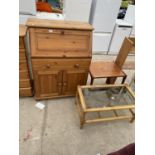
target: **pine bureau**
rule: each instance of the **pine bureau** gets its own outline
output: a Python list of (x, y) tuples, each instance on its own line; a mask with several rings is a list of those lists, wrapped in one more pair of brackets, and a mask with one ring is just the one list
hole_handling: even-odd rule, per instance
[(32, 67), (33, 74), (34, 80), (35, 98), (38, 100), (64, 96), (71, 96), (75, 95), (78, 85), (84, 85), (87, 81), (88, 73), (92, 55), (92, 30), (93, 30), (92, 26), (87, 23), (80, 22), (64, 21), (60, 21), (37, 19), (28, 19), (27, 23), (29, 35)]

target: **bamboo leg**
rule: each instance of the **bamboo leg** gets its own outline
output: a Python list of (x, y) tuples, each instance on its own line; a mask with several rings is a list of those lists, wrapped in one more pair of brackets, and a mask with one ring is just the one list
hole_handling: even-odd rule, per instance
[[(115, 116), (119, 116), (118, 115), (116, 110), (111, 110), (114, 112)], [(111, 102), (109, 102), (107, 106), (113, 107), (111, 105)]]
[(129, 109), (129, 110), (131, 113), (133, 117), (131, 118), (130, 123), (132, 123), (135, 119), (135, 113), (131, 110), (133, 109)]
[(133, 116), (130, 121), (130, 123), (133, 123), (135, 119), (135, 116)]
[(80, 129), (83, 129), (83, 126), (85, 122), (85, 113), (83, 111), (81, 116), (80, 123)]
[(78, 91), (76, 95), (76, 99), (75, 104), (77, 105), (78, 113), (79, 111), (80, 121), (80, 129), (84, 128), (83, 127), (83, 125), (85, 121), (85, 116), (80, 104), (78, 97)]
[(117, 112), (118, 111), (114, 110), (113, 111), (116, 117), (117, 116), (118, 116)]
[(98, 113), (98, 117), (101, 118), (101, 116), (100, 112), (96, 112)]

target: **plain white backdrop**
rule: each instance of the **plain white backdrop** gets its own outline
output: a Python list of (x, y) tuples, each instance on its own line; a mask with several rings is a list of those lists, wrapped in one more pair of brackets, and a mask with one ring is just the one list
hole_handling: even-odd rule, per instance
[[(136, 65), (136, 124), (136, 142), (136, 155), (155, 155), (155, 91), (155, 16), (155, 2), (152, 0), (143, 1), (141, 0), (136, 0)], [(1, 5), (0, 14), (0, 20), (1, 18), (0, 27), (0, 87), (0, 139), (1, 145), (0, 154), (5, 155), (18, 155), (19, 153), (19, 92), (19, 81), (18, 83), (19, 75), (18, 71), (19, 69), (18, 60), (19, 28), (18, 30), (19, 10), (19, 1), (3, 1)]]
[(19, 76), (18, 69), (19, 71), (18, 64), (18, 47), (19, 41), (18, 37), (19, 33), (18, 32), (19, 8), (19, 4), (18, 0), (16, 1), (1, 1), (0, 16), (0, 54), (0, 92), (0, 139), (1, 145), (0, 154), (5, 155), (18, 155), (19, 132), (19, 92), (18, 88), (19, 86), (18, 82)]

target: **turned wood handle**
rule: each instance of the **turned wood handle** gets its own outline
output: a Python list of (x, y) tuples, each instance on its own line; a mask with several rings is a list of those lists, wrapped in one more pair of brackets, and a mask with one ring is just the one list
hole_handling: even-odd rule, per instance
[(65, 32), (63, 31), (61, 31), (61, 35), (64, 35)]
[(50, 64), (48, 64), (47, 63), (46, 68), (50, 68)]
[(65, 82), (64, 81), (63, 86), (66, 86), (68, 84)]
[(74, 66), (75, 68), (79, 68), (81, 66), (79, 64), (75, 64)]
[(62, 83), (60, 82), (59, 81), (58, 86), (62, 86)]

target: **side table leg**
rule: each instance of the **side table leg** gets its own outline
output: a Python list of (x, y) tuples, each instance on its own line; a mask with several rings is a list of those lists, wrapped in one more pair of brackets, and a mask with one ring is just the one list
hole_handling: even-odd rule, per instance
[(133, 109), (129, 109), (130, 113), (131, 111), (132, 117), (130, 121), (131, 124), (135, 119), (135, 113), (131, 110)]
[(90, 84), (91, 85), (93, 85), (94, 79), (90, 74), (91, 79)]
[(124, 84), (125, 80), (126, 80), (127, 76), (124, 76), (122, 80), (122, 84)]
[(135, 119), (135, 115), (131, 118), (130, 123), (133, 123)]

